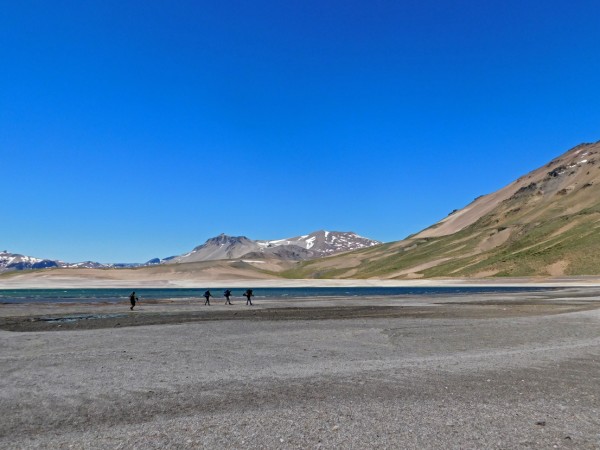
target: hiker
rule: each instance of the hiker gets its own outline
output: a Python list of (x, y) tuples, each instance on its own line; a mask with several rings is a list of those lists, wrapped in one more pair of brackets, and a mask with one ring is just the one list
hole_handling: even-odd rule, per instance
[(130, 310), (133, 310), (135, 305), (136, 305), (136, 301), (139, 301), (138, 296), (137, 298), (136, 294), (134, 290), (130, 295), (129, 297), (131, 305)]
[(204, 294), (205, 300), (206, 298), (205, 305), (211, 306), (210, 305), (210, 297), (213, 295), (210, 292), (210, 290), (206, 290)]
[(248, 305), (248, 304), (252, 306), (253, 305), (251, 299), (252, 295), (253, 297), (253, 293), (252, 289), (247, 289), (245, 293), (243, 295), (247, 297), (247, 300), (246, 305)]
[(224, 291), (224, 295), (226, 299), (225, 305), (226, 304), (232, 305), (231, 301), (230, 303), (231, 290), (227, 289)]

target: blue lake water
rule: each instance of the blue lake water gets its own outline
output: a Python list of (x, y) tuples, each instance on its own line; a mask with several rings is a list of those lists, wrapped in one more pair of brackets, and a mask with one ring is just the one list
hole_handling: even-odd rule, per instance
[[(558, 288), (524, 287), (322, 287), (299, 287), (297, 288), (253, 288), (255, 299), (284, 298), (337, 297), (382, 296), (468, 295), (490, 293), (520, 293), (545, 291)], [(0, 304), (15, 303), (39, 303), (43, 302), (62, 303), (87, 303), (106, 302), (113, 303), (127, 301), (132, 289), (15, 289), (11, 290), (0, 290)], [(154, 289), (135, 289), (136, 294), (141, 300), (202, 298), (205, 289), (174, 288), (168, 289), (152, 288)], [(217, 298), (222, 297), (224, 288), (211, 288), (211, 293)], [(233, 298), (241, 297), (245, 289), (232, 289)]]

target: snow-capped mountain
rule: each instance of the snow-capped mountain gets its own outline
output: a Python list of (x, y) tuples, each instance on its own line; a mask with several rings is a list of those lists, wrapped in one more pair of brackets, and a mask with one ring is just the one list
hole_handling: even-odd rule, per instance
[(15, 270), (40, 269), (54, 267), (59, 267), (60, 263), (57, 261), (32, 257), (20, 254), (10, 253), (5, 250), (0, 252), (0, 272)]
[(348, 251), (355, 250), (381, 244), (381, 242), (375, 241), (358, 235), (352, 232), (325, 231), (321, 230), (305, 235), (286, 239), (267, 241), (257, 241), (258, 245), (263, 249), (271, 249), (283, 246), (296, 246), (313, 253), (315, 258)]
[(105, 264), (92, 261), (87, 261), (72, 263), (56, 260), (43, 259), (10, 252), (5, 250), (0, 252), (0, 273), (4, 272), (25, 270), (53, 268), (75, 268), (98, 269), (121, 268), (131, 268), (158, 264), (169, 260), (169, 257), (162, 260), (156, 258), (145, 263), (117, 263)]
[(191, 252), (172, 259), (165, 263), (182, 263), (226, 259), (271, 257), (289, 260), (299, 260), (312, 259), (344, 252), (368, 247), (380, 244), (380, 242), (363, 237), (351, 232), (325, 231), (321, 230), (305, 235), (290, 238), (274, 240), (252, 240), (244, 236), (230, 236), (223, 234), (209, 239), (203, 244), (195, 248)]
[(107, 268), (110, 266), (108, 265), (91, 261), (86, 261), (75, 263), (67, 263), (59, 261), (58, 260), (59, 266), (59, 267), (74, 268), (89, 268), (96, 269), (101, 268), (99, 269)]

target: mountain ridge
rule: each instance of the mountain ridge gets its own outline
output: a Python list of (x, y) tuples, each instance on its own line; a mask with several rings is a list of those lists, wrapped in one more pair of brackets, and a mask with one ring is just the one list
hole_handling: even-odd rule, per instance
[(308, 234), (289, 238), (270, 240), (252, 240), (244, 236), (229, 236), (223, 233), (216, 237), (208, 239), (205, 243), (194, 248), (191, 252), (175, 258), (166, 263), (171, 264), (226, 259), (238, 259), (246, 256), (256, 258), (280, 258), (286, 260), (306, 260), (377, 245), (381, 242), (360, 236), (353, 232), (344, 232), (319, 230)]
[(106, 264), (90, 261), (73, 263), (33, 257), (6, 251), (0, 252), (0, 273), (5, 272), (52, 268), (75, 269), (125, 269), (140, 268), (158, 265), (180, 264), (198, 262), (225, 260), (236, 260), (244, 257), (255, 259), (279, 259), (283, 261), (299, 261), (366, 247), (380, 244), (380, 242), (360, 236), (352, 232), (342, 232), (321, 230), (312, 233), (291, 238), (272, 240), (252, 240), (244, 236), (229, 236), (223, 233), (209, 239), (186, 254), (164, 258), (154, 258), (144, 263), (114, 263)]
[(600, 273), (600, 142), (580, 144), (496, 191), (480, 197), (429, 227), (402, 240), (384, 244), (378, 247), (300, 264), (281, 275), (292, 278), (364, 278), (409, 279), (447, 277), (504, 277), (593, 275)]

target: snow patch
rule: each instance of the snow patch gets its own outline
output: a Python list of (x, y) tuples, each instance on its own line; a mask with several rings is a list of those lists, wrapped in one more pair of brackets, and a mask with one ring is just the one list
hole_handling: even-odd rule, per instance
[(288, 245), (290, 244), (290, 241), (287, 239), (281, 239), (277, 240), (267, 241), (266, 245), (264, 246), (269, 246), (269, 245), (273, 246)]

